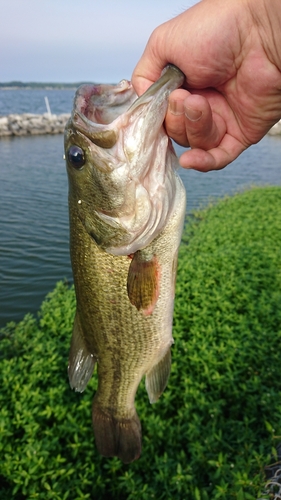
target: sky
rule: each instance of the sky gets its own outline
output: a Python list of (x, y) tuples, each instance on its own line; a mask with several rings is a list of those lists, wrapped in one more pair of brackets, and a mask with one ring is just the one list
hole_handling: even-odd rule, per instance
[(124, 78), (130, 79), (132, 72), (144, 49), (150, 35), (157, 26), (179, 14), (196, 3), (196, 0), (0, 0), (0, 82), (7, 82), (17, 80), (25, 82), (69, 82), (92, 81), (107, 83), (117, 82)]

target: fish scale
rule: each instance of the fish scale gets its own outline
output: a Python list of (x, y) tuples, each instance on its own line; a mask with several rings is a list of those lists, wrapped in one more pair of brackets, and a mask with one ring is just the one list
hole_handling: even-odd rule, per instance
[[(114, 105), (114, 120), (108, 123), (110, 111), (106, 110), (107, 124), (102, 123), (102, 106), (106, 106), (106, 97), (98, 100), (99, 112), (95, 113), (95, 99), (104, 92), (102, 86), (78, 90), (73, 113), (65, 131), (65, 146), (69, 184), (70, 250), (77, 304), (69, 360), (69, 377), (71, 387), (80, 392), (84, 390), (97, 363), (98, 386), (93, 402), (92, 417), (96, 446), (103, 456), (118, 456), (123, 462), (128, 463), (138, 458), (141, 452), (141, 427), (134, 403), (136, 392), (142, 377), (146, 375), (146, 387), (150, 402), (156, 402), (168, 383), (171, 359), (173, 305), (177, 257), (186, 207), (185, 189), (176, 171), (178, 163), (172, 148), (164, 138), (166, 133), (162, 127), (169, 93), (183, 82), (182, 74), (177, 68), (169, 67), (143, 97), (133, 99), (130, 83), (122, 84), (121, 92), (128, 92), (128, 100), (122, 94), (120, 116), (116, 118), (115, 91), (117, 102), (120, 97), (120, 87), (113, 85), (108, 107)], [(151, 209), (148, 221), (144, 220), (141, 211), (133, 213), (139, 202), (133, 195), (129, 171), (139, 192), (146, 192), (145, 200), (150, 199)], [(130, 149), (127, 166), (117, 175), (121, 153), (118, 136), (123, 148), (126, 135), (131, 146), (134, 141), (137, 150)], [(139, 127), (143, 134), (143, 145), (138, 138), (132, 141), (129, 133), (118, 133), (133, 124), (134, 134)], [(84, 118), (78, 107), (83, 95), (92, 103), (86, 107), (92, 114)], [(108, 148), (108, 132), (113, 130), (118, 142)], [(153, 175), (153, 165), (160, 169), (163, 157), (166, 162), (160, 176)], [(149, 129), (150, 119), (153, 126), (153, 140), (150, 145)], [(145, 162), (141, 166), (142, 148), (146, 149)], [(92, 122), (97, 115), (101, 117), (101, 123)], [(106, 207), (106, 217), (100, 211), (101, 205)], [(159, 117), (154, 116), (159, 102)], [(106, 85), (106, 93), (110, 96), (110, 88)], [(147, 177), (138, 174), (147, 170)], [(102, 148), (103, 134), (105, 132), (105, 144)]]

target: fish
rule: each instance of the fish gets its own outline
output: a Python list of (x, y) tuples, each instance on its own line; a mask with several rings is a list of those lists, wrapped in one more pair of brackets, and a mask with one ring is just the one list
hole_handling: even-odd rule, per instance
[(163, 126), (170, 93), (183, 84), (184, 76), (177, 67), (168, 64), (159, 78), (142, 96), (137, 96), (131, 82), (124, 80), (115, 85), (82, 85), (76, 92), (72, 114), (65, 128), (65, 152), (69, 189), (70, 252), (76, 298), (76, 310), (69, 356), (68, 371), (70, 387), (76, 391), (83, 392), (97, 364), (98, 384), (92, 407), (92, 423), (97, 450), (104, 457), (117, 457), (126, 464), (140, 458), (142, 445), (141, 424), (135, 408), (135, 395), (143, 376), (150, 403), (156, 402), (167, 385), (171, 364), (172, 329), (177, 259), (186, 210), (186, 192), (178, 173), (178, 158)]

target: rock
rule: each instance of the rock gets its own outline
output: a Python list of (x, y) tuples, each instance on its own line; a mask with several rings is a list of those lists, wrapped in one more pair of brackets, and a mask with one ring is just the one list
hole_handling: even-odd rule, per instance
[(47, 113), (41, 115), (29, 113), (25, 113), (21, 115), (17, 114), (12, 114), (5, 116), (0, 116), (0, 138), (5, 136), (12, 135), (20, 136), (21, 135), (54, 134), (63, 133), (66, 123), (70, 116), (71, 115), (66, 113), (59, 115), (51, 115)]
[(269, 135), (281, 135), (281, 120), (280, 120), (268, 131)]
[(9, 125), (8, 124), (8, 120), (7, 116), (2, 116), (4, 117), (0, 117), (0, 127), (5, 126)]

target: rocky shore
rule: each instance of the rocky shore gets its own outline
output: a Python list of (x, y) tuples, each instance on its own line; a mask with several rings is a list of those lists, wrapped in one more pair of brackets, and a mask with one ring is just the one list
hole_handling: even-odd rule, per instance
[(280, 120), (268, 131), (269, 135), (281, 135), (281, 120)]
[(70, 116), (70, 114), (60, 114), (58, 115), (47, 113), (41, 115), (37, 114), (26, 113), (22, 114), (12, 114), (5, 116), (0, 116), (0, 137), (11, 136), (19, 136), (45, 134), (56, 134), (63, 133), (66, 123)]
[[(66, 123), (70, 116), (70, 114), (66, 113), (57, 115), (48, 113), (45, 113), (41, 115), (37, 114), (25, 113), (23, 114), (12, 114), (5, 116), (0, 116), (0, 137), (11, 136), (19, 136), (45, 134), (56, 134), (63, 133)], [(281, 119), (267, 132), (271, 135), (281, 135)]]

